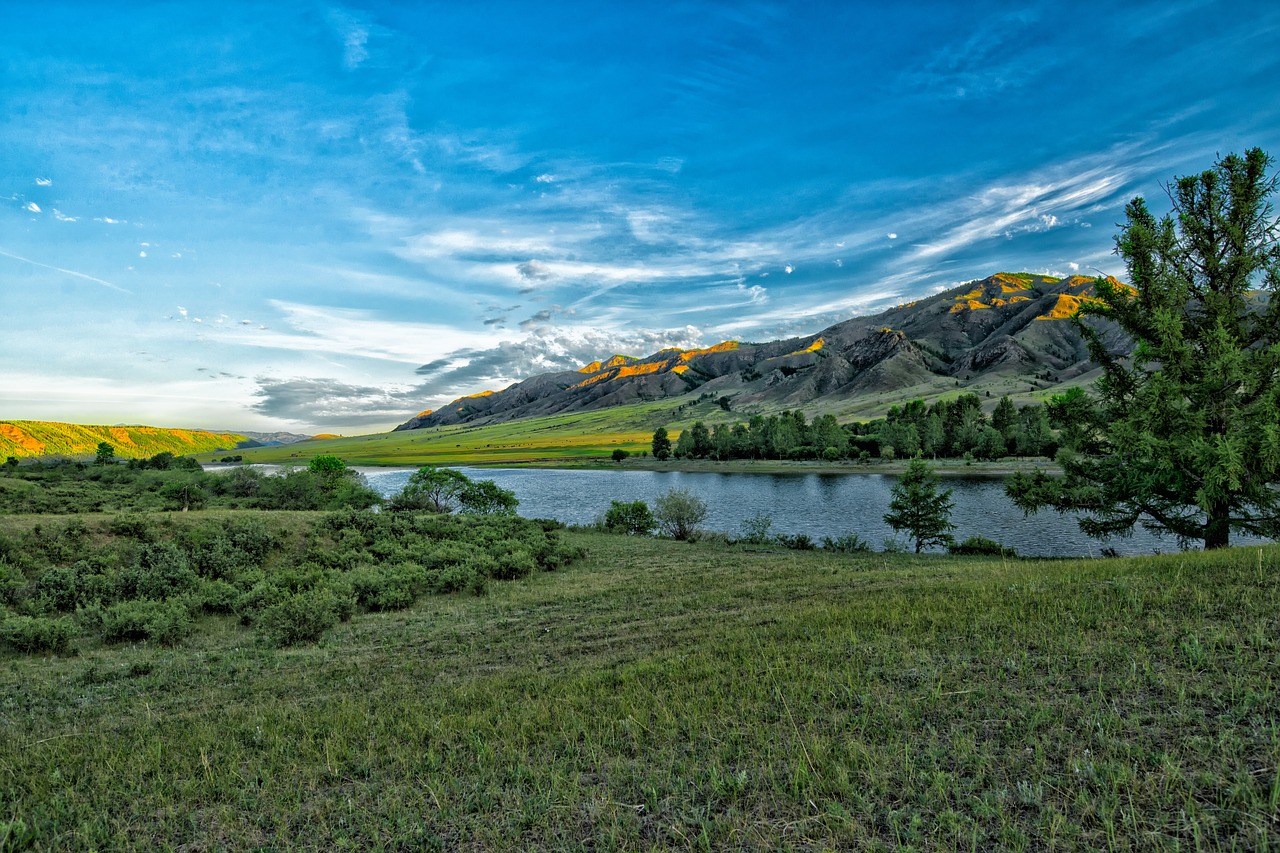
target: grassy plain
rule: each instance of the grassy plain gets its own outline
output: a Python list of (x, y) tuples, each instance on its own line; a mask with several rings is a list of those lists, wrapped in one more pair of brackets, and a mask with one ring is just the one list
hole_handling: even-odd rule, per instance
[[(979, 558), (781, 551), (578, 533), (567, 536), (590, 555), (562, 570), (491, 586), (484, 595), (429, 596), (407, 611), (359, 614), (311, 647), (267, 649), (229, 617), (209, 617), (176, 649), (141, 643), (85, 648), (77, 658), (0, 655), (0, 850), (323, 848), (327, 849), (556, 850), (764, 849), (1260, 850), (1280, 847), (1280, 547), (1097, 561), (995, 561)], [(1, 532), (14, 535), (42, 519), (6, 517)], [(262, 521), (297, 526), (301, 517), (283, 513)]]
[[(708, 402), (680, 411), (671, 402), (638, 404), (597, 411), (550, 416), (485, 426), (454, 426), (309, 441), (282, 446), (235, 450), (247, 462), (305, 464), (308, 459), (321, 454), (336, 454), (351, 465), (481, 465), (504, 466), (595, 463), (606, 461), (616, 447), (633, 452), (648, 451), (655, 428), (694, 411), (722, 410)], [(198, 456), (204, 462), (222, 457), (223, 452)]]

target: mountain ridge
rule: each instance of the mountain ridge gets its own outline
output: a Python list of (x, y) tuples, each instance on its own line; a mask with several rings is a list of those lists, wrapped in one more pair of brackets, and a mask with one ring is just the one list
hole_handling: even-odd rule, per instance
[[(535, 375), (504, 389), (461, 397), (440, 409), (419, 414), (397, 427), (397, 431), (455, 424), (497, 423), (520, 418), (596, 409), (625, 403), (683, 396), (694, 391), (729, 398), (726, 404), (745, 411), (781, 406), (831, 408), (863, 396), (903, 393), (913, 388), (940, 389), (942, 384), (1026, 387), (1038, 376), (1056, 384), (1082, 379), (1095, 369), (1084, 339), (1069, 318), (1094, 295), (1096, 278), (1002, 272), (868, 316), (851, 318), (809, 335), (761, 343), (729, 341), (694, 350), (667, 349), (643, 357), (617, 356), (572, 370)], [(1094, 320), (1108, 348), (1126, 352), (1132, 345), (1118, 327)]]

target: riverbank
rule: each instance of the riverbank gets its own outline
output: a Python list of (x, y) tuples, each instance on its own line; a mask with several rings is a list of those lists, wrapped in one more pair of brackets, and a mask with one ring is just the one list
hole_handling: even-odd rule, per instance
[[(659, 461), (651, 457), (632, 457), (619, 462), (604, 460), (535, 460), (522, 464), (471, 464), (466, 467), (485, 468), (528, 468), (676, 472), (687, 473), (782, 474), (901, 475), (912, 460), (875, 460), (864, 463), (856, 461), (833, 462), (810, 460), (739, 460), (717, 461), (702, 459), (674, 459)], [(940, 476), (1004, 478), (1015, 472), (1029, 472), (1037, 470), (1057, 473), (1061, 470), (1053, 461), (1045, 458), (1019, 458), (991, 461), (967, 461), (960, 459), (927, 460)]]

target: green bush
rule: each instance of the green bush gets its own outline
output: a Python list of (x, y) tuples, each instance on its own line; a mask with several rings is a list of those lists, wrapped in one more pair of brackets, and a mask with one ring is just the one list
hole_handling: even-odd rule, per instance
[(256, 583), (249, 589), (238, 596), (233, 606), (233, 612), (243, 625), (251, 625), (258, 619), (265, 610), (281, 601), (290, 594), (288, 590), (278, 585), (272, 580), (265, 579)]
[(102, 613), (102, 627), (103, 639), (107, 642), (152, 639), (167, 645), (173, 645), (191, 632), (192, 624), (186, 600), (172, 599), (167, 601), (145, 600), (123, 601), (106, 608)]
[(106, 530), (113, 535), (133, 539), (142, 542), (151, 542), (155, 540), (155, 531), (150, 521), (147, 517), (131, 513), (126, 513), (114, 517), (106, 522)]
[(527, 550), (521, 549), (500, 552), (495, 559), (495, 567), (489, 577), (498, 580), (512, 580), (527, 577), (537, 568), (537, 564), (533, 557)]
[(19, 590), (23, 588), (26, 582), (25, 574), (4, 556), (0, 554), (0, 604), (11, 605), (16, 602)]
[(302, 592), (288, 595), (264, 609), (257, 625), (260, 634), (272, 645), (283, 647), (318, 641), (324, 633), (338, 623), (342, 604), (332, 590), (325, 588), (316, 588)]
[(369, 610), (384, 611), (409, 608), (428, 587), (428, 573), (421, 565), (403, 563), (390, 566), (365, 567), (352, 572), (348, 579), (356, 602)]
[(779, 544), (789, 549), (796, 550), (816, 550), (816, 543), (806, 534), (800, 533), (792, 535), (784, 534), (779, 534), (775, 537), (775, 541)]
[(863, 553), (872, 551), (871, 544), (854, 533), (849, 533), (834, 539), (830, 537), (824, 537), (822, 544), (824, 550), (840, 553)]
[(18, 652), (27, 653), (48, 652), (61, 655), (74, 654), (74, 643), (79, 630), (71, 619), (62, 618), (57, 619), (23, 616), (9, 616), (0, 626), (0, 639), (9, 647)]
[(220, 579), (201, 580), (197, 592), (197, 597), (201, 608), (205, 613), (222, 614), (229, 614), (234, 612), (237, 601), (241, 595), (240, 591), (232, 584)]
[(657, 523), (652, 512), (645, 501), (639, 500), (630, 503), (614, 500), (604, 515), (604, 527), (607, 531), (629, 535), (648, 535), (655, 527)]
[(951, 554), (962, 555), (1000, 556), (1011, 557), (1016, 556), (1015, 550), (993, 540), (979, 536), (971, 536), (961, 542), (949, 545), (948, 549)]
[(688, 490), (673, 488), (656, 499), (654, 517), (659, 527), (668, 535), (677, 540), (690, 541), (696, 540), (702, 523), (708, 514), (708, 508), (706, 502)]
[(767, 544), (771, 539), (769, 532), (773, 522), (772, 518), (766, 513), (758, 513), (742, 521), (741, 527), (742, 533), (741, 541), (753, 544)]
[(143, 545), (139, 550), (134, 563), (119, 573), (119, 597), (125, 599), (140, 598), (162, 600), (191, 591), (196, 587), (199, 579), (190, 566), (186, 553), (174, 543), (164, 542)]

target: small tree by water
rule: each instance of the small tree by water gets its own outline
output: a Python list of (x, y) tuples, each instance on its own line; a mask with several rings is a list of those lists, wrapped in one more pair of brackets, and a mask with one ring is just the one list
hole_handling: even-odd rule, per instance
[(654, 515), (659, 527), (666, 533), (677, 540), (691, 540), (697, 537), (701, 524), (709, 513), (706, 502), (689, 491), (684, 489), (673, 488), (656, 499)]
[(953, 506), (951, 489), (940, 490), (937, 478), (932, 468), (921, 459), (911, 461), (906, 471), (893, 488), (889, 511), (883, 520), (896, 531), (906, 531), (914, 541), (916, 554), (931, 545), (948, 545), (954, 541), (949, 531), (955, 528), (949, 519)]

